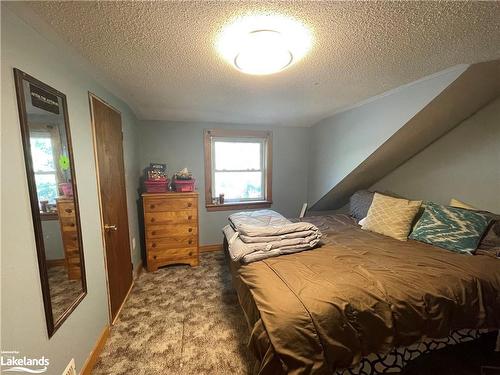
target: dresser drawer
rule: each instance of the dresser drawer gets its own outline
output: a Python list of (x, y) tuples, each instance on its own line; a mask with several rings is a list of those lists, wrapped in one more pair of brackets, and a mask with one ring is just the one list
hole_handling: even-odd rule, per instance
[(80, 268), (73, 267), (69, 267), (68, 272), (68, 278), (71, 280), (81, 280), (81, 272)]
[(189, 247), (193, 247), (198, 245), (198, 241), (197, 236), (193, 235), (177, 235), (172, 237), (152, 239), (154, 238), (148, 239), (146, 245), (148, 251), (152, 251), (161, 249), (182, 248)]
[(78, 235), (76, 231), (76, 229), (72, 230), (74, 231), (72, 231), (62, 232), (63, 242), (65, 248), (78, 249)]
[(181, 248), (165, 250), (152, 251), (148, 252), (148, 261), (151, 262), (158, 263), (167, 262), (171, 262), (179, 260), (183, 260), (188, 258), (197, 257), (197, 250), (196, 246), (191, 248)]
[(67, 259), (69, 266), (74, 267), (80, 267), (80, 258), (78, 256), (74, 256), (72, 257), (68, 257)]
[(188, 211), (169, 211), (151, 212), (145, 214), (145, 224), (174, 224), (193, 223), (197, 223), (197, 214), (196, 210), (190, 210)]
[(169, 237), (180, 236), (184, 236), (188, 235), (197, 236), (198, 230), (196, 222), (192, 224), (183, 224), (161, 225), (148, 225), (146, 228), (146, 237), (148, 240), (151, 239)]
[(162, 199), (150, 198), (145, 200), (144, 205), (144, 211), (147, 212), (176, 211), (192, 210), (197, 211), (197, 199), (191, 198), (179, 198), (174, 198)]
[(76, 232), (77, 229), (76, 224), (76, 218), (74, 217), (61, 217), (60, 220), (61, 225), (63, 233), (64, 232)]
[(61, 217), (75, 217), (75, 211), (74, 204), (72, 203), (59, 203), (58, 211), (58, 215)]

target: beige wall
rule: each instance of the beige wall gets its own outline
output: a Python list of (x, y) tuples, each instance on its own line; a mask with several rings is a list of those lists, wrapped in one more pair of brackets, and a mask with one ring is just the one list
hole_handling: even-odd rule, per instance
[[(137, 214), (135, 203), (138, 177), (139, 173), (136, 155), (136, 119), (126, 104), (104, 89), (90, 76), (73, 63), (65, 58), (65, 54), (22, 21), (2, 1), (1, 16), (1, 173), (1, 341), (2, 350), (18, 350), (22, 356), (44, 356), (51, 361), (47, 374), (60, 374), (73, 357), (79, 370), (94, 346), (99, 335), (108, 321), (108, 307), (102, 242), (101, 238), (98, 200), (89, 107), (88, 90), (106, 100), (122, 112), (128, 205), (132, 237), (138, 237)], [(88, 294), (52, 338), (48, 339), (41, 291), (22, 146), (13, 75), (14, 66), (66, 94), (79, 195), (84, 253), (87, 278)], [(136, 263), (139, 257), (137, 249), (132, 256)]]
[(412, 199), (423, 199), (443, 204), (447, 204), (452, 196), (478, 208), (500, 213), (500, 98), (482, 109), (375, 184), (372, 188), (383, 191), (387, 190)]

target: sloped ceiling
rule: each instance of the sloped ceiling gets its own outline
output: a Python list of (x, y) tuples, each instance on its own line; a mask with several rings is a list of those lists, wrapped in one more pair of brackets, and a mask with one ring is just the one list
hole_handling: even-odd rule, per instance
[[(149, 2), (136, 1), (114, 2), (103, 1), (9, 3), (14, 11), (28, 8), (115, 85), (123, 99), (128, 102), (141, 120), (201, 121), (306, 126), (370, 97), (455, 65), (482, 62), (500, 57), (500, 2), (318, 2), (294, 1), (224, 2), (220, 1), (174, 2), (169, 1)], [(310, 54), (289, 69), (275, 75), (260, 77), (242, 74), (219, 58), (214, 48), (215, 37), (222, 27), (236, 17), (247, 14), (274, 13), (291, 16), (303, 22), (313, 31), (315, 43)]]
[[(459, 124), (492, 101), (500, 96), (500, 60), (472, 65), (428, 104), (397, 131), (368, 157), (348, 174), (317, 202), (313, 205), (312, 210), (327, 210), (339, 208), (346, 204), (349, 198), (356, 190), (368, 188), (383, 177)], [(460, 147), (466, 147), (466, 145), (456, 145)]]

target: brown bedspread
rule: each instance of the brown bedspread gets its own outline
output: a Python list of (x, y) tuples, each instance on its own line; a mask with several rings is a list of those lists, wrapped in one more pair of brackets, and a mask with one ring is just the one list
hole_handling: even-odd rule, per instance
[(236, 289), (251, 330), (250, 346), (259, 360), (261, 374), (330, 374), (334, 369), (350, 367), (368, 353), (385, 353), (393, 347), (410, 345), (424, 337), (446, 337), (451, 330), (466, 328), (500, 328), (500, 260), (480, 255), (472, 256), (462, 255), (414, 241), (401, 242), (381, 235), (361, 230), (350, 217), (344, 215), (304, 218), (318, 226), (325, 236), (323, 246), (314, 250), (272, 258), (247, 265), (231, 264)]

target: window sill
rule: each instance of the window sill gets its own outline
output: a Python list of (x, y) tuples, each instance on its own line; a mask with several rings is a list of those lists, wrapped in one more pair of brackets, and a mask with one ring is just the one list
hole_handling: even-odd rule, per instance
[(206, 208), (208, 212), (215, 211), (225, 211), (234, 210), (249, 209), (268, 208), (272, 205), (272, 201), (254, 201), (252, 202), (235, 202), (220, 204), (206, 204)]

